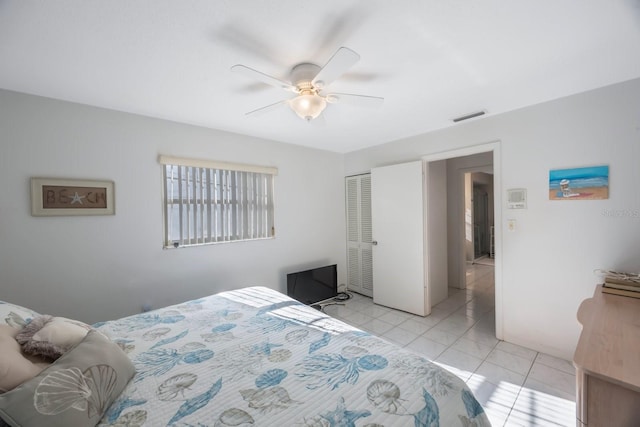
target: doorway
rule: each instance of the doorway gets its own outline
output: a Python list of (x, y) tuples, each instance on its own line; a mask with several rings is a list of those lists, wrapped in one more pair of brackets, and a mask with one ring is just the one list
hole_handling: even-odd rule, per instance
[(467, 263), (473, 263), (486, 258), (492, 259), (495, 254), (493, 191), (493, 174), (484, 172), (464, 172), (465, 210), (465, 228), (466, 232), (465, 259)]
[[(477, 311), (489, 311), (495, 308), (495, 296), (494, 233), (493, 196), (493, 174), (487, 172), (472, 171), (464, 172), (465, 212), (469, 211), (469, 215), (465, 215), (465, 229), (471, 228), (471, 232), (464, 236), (466, 240), (471, 238), (471, 242), (466, 242), (464, 263), (465, 271), (465, 288), (467, 296), (473, 299)], [(480, 167), (484, 170), (490, 166), (492, 172), (493, 164)], [(466, 223), (466, 217), (470, 216), (470, 224)]]
[[(490, 218), (493, 217), (493, 224), (501, 225), (501, 185), (500, 142), (496, 141), (424, 156), (423, 160), (428, 163), (447, 159), (447, 213), (448, 257), (449, 287), (467, 289), (467, 273), (470, 273), (470, 280), (476, 276), (473, 261), (487, 260), (486, 263), (494, 264), (491, 268), (492, 285), (494, 289), (493, 300), (495, 307), (495, 331), (497, 339), (503, 339), (502, 305), (501, 232), (499, 225), (492, 228)], [(478, 206), (476, 210), (481, 211), (479, 224), (473, 220), (471, 201), (474, 187), (469, 180), (470, 201), (468, 206), (465, 199), (465, 173), (485, 173), (490, 180), (481, 184), (486, 186), (476, 188), (480, 194), (487, 192), (486, 203), (479, 201), (479, 205), (486, 204), (486, 212), (482, 206)], [(476, 257), (476, 245), (473, 237), (476, 224), (479, 225), (477, 236), (479, 257)], [(471, 262), (467, 263), (467, 255), (471, 253)], [(427, 236), (434, 231), (427, 228)], [(491, 192), (493, 201), (489, 196)], [(487, 256), (482, 255), (486, 252)]]

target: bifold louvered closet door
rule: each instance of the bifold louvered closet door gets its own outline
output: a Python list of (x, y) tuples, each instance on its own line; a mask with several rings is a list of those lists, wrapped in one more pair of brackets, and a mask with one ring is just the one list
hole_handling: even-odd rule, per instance
[(348, 289), (369, 296), (373, 296), (372, 255), (372, 233), (371, 210), (371, 174), (346, 177), (345, 181), (347, 232), (347, 245)]

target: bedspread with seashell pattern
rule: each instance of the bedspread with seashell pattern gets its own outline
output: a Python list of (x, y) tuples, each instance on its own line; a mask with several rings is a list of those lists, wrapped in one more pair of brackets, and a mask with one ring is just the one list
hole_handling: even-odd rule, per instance
[(137, 372), (125, 390), (111, 406), (101, 421), (100, 426), (332, 426), (336, 427), (377, 426), (489, 426), (489, 422), (482, 408), (466, 385), (454, 375), (423, 357), (353, 327), (268, 288), (252, 287), (222, 293), (157, 310), (95, 325), (120, 345), (134, 362)]

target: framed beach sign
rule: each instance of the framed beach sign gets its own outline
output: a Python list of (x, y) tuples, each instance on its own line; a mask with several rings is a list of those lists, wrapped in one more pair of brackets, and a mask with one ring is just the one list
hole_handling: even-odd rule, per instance
[(31, 212), (33, 216), (56, 216), (79, 215), (115, 215), (114, 194), (114, 182), (108, 181), (65, 179), (31, 178)]
[(609, 195), (609, 166), (598, 166), (564, 169), (550, 170), (549, 175), (549, 200), (593, 200), (608, 199)]

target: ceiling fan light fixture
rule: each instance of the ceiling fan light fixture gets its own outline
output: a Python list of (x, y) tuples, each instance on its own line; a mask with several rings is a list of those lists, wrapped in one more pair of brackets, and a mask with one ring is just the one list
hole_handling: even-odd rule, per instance
[(354, 105), (373, 106), (380, 106), (384, 99), (380, 97), (342, 93), (323, 93), (323, 89), (342, 75), (359, 60), (360, 56), (349, 48), (340, 47), (323, 67), (307, 62), (297, 64), (291, 69), (289, 81), (282, 80), (259, 71), (240, 64), (234, 65), (231, 70), (276, 87), (295, 93), (295, 97), (283, 100), (249, 112), (245, 115), (252, 115), (271, 110), (278, 106), (286, 104), (301, 118), (308, 122), (319, 117), (323, 112), (328, 103), (345, 103)]
[(302, 93), (290, 101), (290, 105), (293, 111), (301, 118), (307, 121), (310, 121), (318, 117), (326, 107), (326, 100), (321, 96), (311, 93)]

